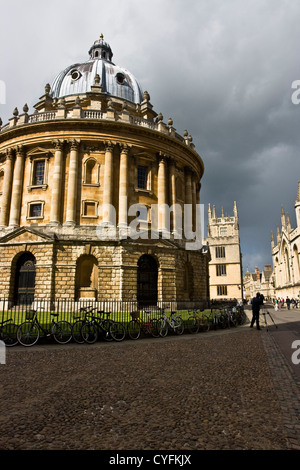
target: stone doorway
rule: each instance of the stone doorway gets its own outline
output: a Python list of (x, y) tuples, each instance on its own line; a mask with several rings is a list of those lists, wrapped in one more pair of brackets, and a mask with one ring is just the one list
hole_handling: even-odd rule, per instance
[(158, 268), (156, 260), (152, 256), (148, 255), (144, 255), (139, 258), (138, 264), (137, 287), (137, 299), (139, 308), (150, 305), (157, 305), (158, 293), (157, 283), (158, 279)]
[(21, 255), (16, 264), (15, 278), (14, 299), (14, 303), (18, 305), (27, 304), (25, 305), (31, 304), (34, 300), (35, 287), (36, 267), (36, 259), (32, 254), (28, 252)]

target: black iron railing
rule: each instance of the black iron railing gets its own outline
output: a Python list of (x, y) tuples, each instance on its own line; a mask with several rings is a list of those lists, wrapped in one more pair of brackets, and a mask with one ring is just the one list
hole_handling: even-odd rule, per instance
[(184, 318), (190, 310), (196, 309), (203, 310), (205, 307), (205, 302), (201, 301), (196, 302), (180, 301), (159, 301), (154, 305), (145, 304), (135, 301), (123, 301), (113, 300), (97, 301), (89, 299), (82, 300), (64, 299), (59, 299), (54, 301), (46, 298), (27, 302), (24, 299), (21, 303), (17, 304), (5, 298), (0, 298), (0, 322), (12, 317), (14, 323), (19, 324), (25, 321), (27, 312), (31, 310), (36, 310), (40, 321), (46, 324), (51, 318), (51, 313), (57, 313), (59, 320), (66, 320), (72, 323), (81, 316), (84, 316), (83, 308), (88, 307), (94, 308), (95, 311), (110, 312), (111, 318), (126, 325), (131, 319), (131, 313), (138, 311), (146, 317), (155, 318), (164, 312), (170, 314), (175, 311), (181, 314)]

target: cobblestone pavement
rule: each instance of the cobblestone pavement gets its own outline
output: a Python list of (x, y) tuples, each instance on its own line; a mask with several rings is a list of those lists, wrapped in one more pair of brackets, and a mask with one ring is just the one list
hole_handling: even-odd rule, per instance
[(253, 449), (276, 450), (300, 449), (299, 428), (299, 386), (285, 360), (266, 330), (258, 331), (245, 326), (235, 329), (160, 339), (149, 339), (116, 343), (98, 343), (92, 346), (82, 345), (19, 347), (7, 350), (7, 365), (0, 365), (1, 408), (0, 421), (0, 449), (32, 449), (159, 450), (223, 450)]

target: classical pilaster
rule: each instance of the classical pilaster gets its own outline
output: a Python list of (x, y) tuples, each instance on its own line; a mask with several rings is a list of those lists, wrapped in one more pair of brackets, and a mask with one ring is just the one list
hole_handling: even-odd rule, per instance
[(66, 221), (66, 225), (76, 225), (76, 217), (77, 197), (78, 175), (78, 171), (79, 149), (80, 141), (74, 140), (71, 141), (70, 161), (69, 166), (69, 178), (68, 182), (67, 203)]
[(9, 213), (11, 201), (12, 184), (13, 176), (13, 170), (14, 150), (10, 148), (6, 152), (6, 160), (4, 170), (4, 176), (2, 196), (2, 208), (0, 214), (0, 226), (3, 227), (8, 225)]
[(167, 183), (166, 179), (167, 167), (166, 159), (165, 155), (159, 154), (158, 173), (158, 227), (159, 231), (167, 231), (168, 224), (167, 221), (167, 213), (166, 209), (167, 199)]
[(196, 186), (196, 182), (195, 177), (193, 174), (191, 183), (192, 185), (192, 216), (193, 218), (192, 223), (193, 229), (195, 232), (196, 226), (196, 207), (197, 201)]
[(16, 149), (16, 159), (14, 171), (13, 176), (13, 183), (12, 190), (11, 205), (10, 218), (9, 225), (13, 227), (18, 227), (20, 223), (21, 208), (22, 198), (23, 180), (24, 174), (25, 154), (25, 150), (23, 146), (18, 146)]
[(127, 144), (121, 146), (120, 161), (120, 165), (119, 188), (119, 214), (118, 219), (119, 227), (127, 227), (127, 212), (128, 208), (127, 207), (128, 185), (128, 160), (129, 148)]
[(175, 233), (179, 232), (180, 227), (178, 227), (176, 213), (176, 205), (177, 201), (176, 190), (176, 165), (174, 160), (170, 159), (169, 165), (170, 185), (170, 203), (172, 207), (173, 205), (173, 211), (171, 212), (172, 216), (171, 230)]
[(196, 186), (196, 202), (199, 206), (200, 202), (200, 197), (201, 183), (197, 183)]
[(103, 222), (106, 222), (112, 224), (114, 223), (113, 210), (113, 152), (114, 144), (111, 142), (105, 142), (105, 157), (104, 180), (103, 203)]
[(57, 225), (61, 223), (61, 214), (62, 192), (62, 188), (63, 166), (63, 154), (64, 140), (58, 140), (54, 142), (55, 147), (54, 168), (53, 172), (52, 189), (51, 207), (50, 216), (50, 224)]
[(190, 170), (188, 169), (186, 169), (185, 176), (185, 204), (192, 204), (192, 175)]

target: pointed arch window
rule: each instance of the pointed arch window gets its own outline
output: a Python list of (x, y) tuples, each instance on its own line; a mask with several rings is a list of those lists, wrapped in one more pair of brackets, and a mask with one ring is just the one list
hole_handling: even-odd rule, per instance
[(299, 257), (297, 245), (295, 245), (293, 246), (294, 262), (294, 272), (295, 280), (298, 281), (300, 277), (300, 272)]

